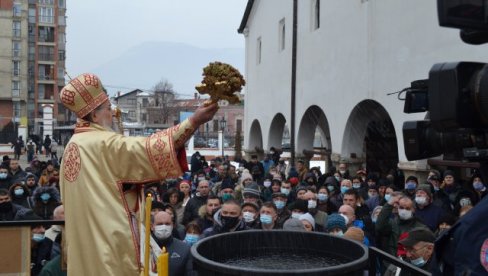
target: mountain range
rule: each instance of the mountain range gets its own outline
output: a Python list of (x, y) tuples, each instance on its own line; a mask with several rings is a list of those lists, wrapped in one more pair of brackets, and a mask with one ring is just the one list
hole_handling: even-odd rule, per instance
[(202, 69), (211, 62), (218, 61), (224, 62), (232, 65), (244, 75), (245, 53), (244, 49), (206, 49), (182, 43), (168, 42), (161, 42), (145, 42), (134, 47), (125, 52), (117, 58), (110, 61), (97, 67), (93, 71), (103, 78), (104, 85), (112, 96), (119, 90), (123, 93), (138, 89), (144, 90), (153, 88), (160, 80), (165, 79), (174, 85), (173, 87), (178, 96), (183, 97), (192, 96), (196, 91), (194, 88), (196, 84), (200, 83), (202, 79)]

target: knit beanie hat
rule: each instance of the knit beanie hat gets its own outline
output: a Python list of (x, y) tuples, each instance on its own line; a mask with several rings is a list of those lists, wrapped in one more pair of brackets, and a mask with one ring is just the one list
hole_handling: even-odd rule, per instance
[(357, 227), (349, 227), (345, 233), (344, 232), (344, 237), (350, 238), (351, 239), (362, 243), (364, 240), (364, 231), (361, 229)]
[(344, 217), (337, 213), (333, 213), (335, 214), (331, 214), (328, 218), (327, 225), (327, 231), (329, 231), (335, 228), (339, 228), (343, 231), (346, 231), (346, 225)]
[(290, 218), (284, 222), (283, 226), (283, 230), (294, 231), (305, 231), (304, 225), (303, 225), (299, 219), (294, 218)]
[(290, 204), (288, 209), (291, 211), (298, 209), (299, 210), (303, 213), (307, 213), (308, 211), (308, 201), (300, 199), (296, 199), (293, 203)]
[(250, 179), (252, 180), (253, 178), (249, 171), (250, 170), (245, 169), (241, 174), (240, 180), (241, 184), (244, 180)]
[(248, 186), (244, 188), (243, 193), (244, 196), (248, 195), (251, 196), (258, 198), (260, 197), (260, 193), (258, 184), (256, 182), (252, 182), (252, 183), (248, 185)]
[(426, 184), (422, 184), (418, 186), (417, 191), (420, 190), (424, 191), (429, 197), (430, 198), (432, 198), (432, 191), (430, 185)]
[(443, 175), (444, 179), (446, 176), (450, 176), (454, 177), (454, 175), (453, 171), (449, 170), (446, 170)]
[(230, 178), (227, 178), (223, 179), (221, 186), (221, 190), (223, 190), (229, 188), (233, 190), (234, 190), (234, 186), (235, 186), (232, 179)]
[(313, 229), (315, 229), (315, 221), (311, 214), (310, 213), (307, 213), (300, 215), (299, 219), (300, 221), (305, 220), (307, 221), (311, 224)]

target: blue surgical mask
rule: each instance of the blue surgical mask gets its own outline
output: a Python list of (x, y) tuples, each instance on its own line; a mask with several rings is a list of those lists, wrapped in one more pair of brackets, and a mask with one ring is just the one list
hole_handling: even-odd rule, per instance
[(361, 184), (359, 183), (353, 183), (352, 185), (354, 189), (359, 189), (361, 186)]
[(24, 189), (16, 189), (15, 191), (14, 189), (14, 194), (17, 196), (22, 196), (24, 193)]
[(389, 201), (391, 198), (391, 194), (385, 194), (384, 198), (386, 202), (390, 202)]
[(336, 188), (332, 185), (328, 185), (327, 188), (330, 192), (333, 192), (335, 189)]
[(418, 267), (422, 267), (426, 262), (423, 258), (424, 257), (420, 257), (416, 259), (410, 261), (413, 265)]
[(43, 240), (44, 240), (45, 237), (44, 234), (33, 234), (33, 235), (32, 239), (37, 242), (39, 242)]
[(372, 220), (373, 223), (376, 223), (377, 221), (377, 217), (373, 217)]
[(473, 188), (478, 191), (482, 190), (485, 187), (483, 183), (481, 182), (473, 182)]
[(0, 179), (6, 179), (8, 175), (7, 173), (0, 173)]
[(323, 193), (319, 193), (317, 196), (319, 201), (323, 202), (326, 201), (327, 201), (328, 197), (328, 195)]
[(276, 200), (275, 202), (274, 200), (274, 203), (278, 210), (279, 209), (283, 209), (285, 206), (285, 202), (280, 200)]
[(40, 200), (47, 201), (51, 198), (51, 195), (47, 193), (43, 193), (43, 195), (42, 193), (40, 197), (42, 199)]
[(261, 214), (260, 216), (260, 220), (262, 224), (270, 224), (272, 223), (272, 219), (271, 215), (265, 214)]
[(346, 186), (341, 186), (341, 193), (343, 194), (349, 190), (350, 188)]
[(410, 190), (415, 190), (416, 186), (416, 183), (411, 181), (409, 183), (408, 181), (405, 185), (405, 189)]
[(199, 239), (199, 236), (195, 234), (186, 234), (184, 241), (191, 246), (192, 245), (196, 243)]
[(282, 188), (280, 189), (281, 193), (285, 194), (287, 197), (289, 195), (290, 191), (291, 190), (286, 188)]

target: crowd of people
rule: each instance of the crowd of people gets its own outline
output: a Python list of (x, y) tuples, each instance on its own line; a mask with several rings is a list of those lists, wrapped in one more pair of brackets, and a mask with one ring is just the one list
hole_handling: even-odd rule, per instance
[[(59, 186), (59, 171), (57, 159), (45, 161), (40, 161), (37, 157), (32, 159), (28, 167), (22, 168), (19, 163), (19, 159), (11, 158), (7, 155), (3, 157), (0, 167), (0, 221), (45, 220), (64, 220), (64, 211), (61, 202)], [(38, 275), (45, 264), (51, 260), (60, 258), (61, 238), (60, 234), (62, 229), (59, 225), (53, 225), (48, 224), (32, 227), (31, 231), (32, 237), (31, 246), (31, 275)]]
[[(426, 180), (421, 182), (415, 175), (402, 178), (395, 172), (384, 176), (362, 170), (351, 173), (344, 162), (324, 173), (317, 167), (307, 167), (306, 163), (300, 160), (294, 164), (287, 164), (273, 148), (260, 161), (256, 155), (251, 156), (251, 161), (240, 160), (237, 164), (217, 158), (208, 163), (198, 152), (193, 155), (191, 161), (191, 171), (178, 181), (167, 181), (162, 184), (156, 183), (147, 190), (157, 202), (154, 208), (169, 212), (172, 219), (172, 237), (191, 245), (202, 238), (221, 233), (254, 229), (278, 229), (325, 232), (358, 241), (368, 246), (374, 246), (392, 255), (400, 258), (426, 271), (431, 271), (435, 239), (454, 224), (480, 201), (488, 192), (480, 176), (474, 172), (469, 181), (461, 181), (450, 169), (443, 172), (431, 169)], [(383, 263), (378, 265), (382, 272), (395, 274), (397, 268)]]
[[(488, 193), (480, 175), (474, 174), (469, 181), (462, 182), (449, 170), (442, 172), (431, 170), (426, 181), (421, 183), (414, 175), (399, 180), (397, 175), (391, 174), (381, 177), (374, 173), (358, 170), (352, 175), (344, 162), (324, 173), (317, 167), (308, 167), (301, 159), (291, 166), (273, 149), (261, 161), (254, 154), (249, 161), (231, 162), (217, 158), (208, 162), (198, 152), (193, 155), (191, 161), (191, 170), (178, 179), (171, 179), (145, 185), (145, 194), (151, 194), (153, 199), (151, 233), (159, 248), (166, 247), (169, 252), (176, 252), (181, 258), (174, 260), (170, 268), (170, 275), (191, 274), (192, 268), (189, 248), (200, 239), (221, 233), (254, 229), (270, 230), (277, 229), (323, 232), (355, 240), (369, 246), (374, 246), (430, 272), (435, 238), (448, 229), (482, 199)], [(0, 217), (1, 221), (41, 219), (45, 220), (64, 219), (59, 190), (58, 162), (33, 160), (28, 168), (20, 168), (18, 160), (5, 156), (0, 167)], [(32, 228), (32, 275), (38, 275), (44, 265), (52, 258), (59, 263), (61, 228), (56, 225)], [(381, 265), (381, 271), (395, 273), (395, 268)], [(153, 260), (155, 264), (157, 254), (153, 253)]]

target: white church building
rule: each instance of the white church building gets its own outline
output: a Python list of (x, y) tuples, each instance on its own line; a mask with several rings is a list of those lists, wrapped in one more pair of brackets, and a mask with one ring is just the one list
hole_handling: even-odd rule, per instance
[[(407, 161), (404, 150), (402, 128), (404, 121), (425, 119), (427, 113), (403, 114), (404, 101), (398, 100), (397, 94), (387, 95), (409, 86), (412, 81), (427, 78), (430, 69), (435, 63), (459, 61), (471, 61), (488, 62), (488, 46), (476, 46), (464, 44), (459, 37), (459, 29), (441, 28), (438, 24), (436, 0), (297, 0), (296, 67), (293, 71), (293, 23), (294, 9), (293, 0), (248, 0), (238, 32), (245, 36), (246, 65), (245, 74), (247, 82), (245, 96), (244, 149), (248, 152), (267, 152), (271, 146), (280, 148), (287, 142), (286, 129), (294, 133), (294, 147), (296, 158), (306, 158), (306, 152), (314, 151), (330, 154), (333, 162), (346, 161), (354, 168), (366, 166), (368, 170), (381, 172), (398, 167), (407, 170), (421, 171), (429, 168), (426, 161)], [(294, 109), (292, 107), (292, 76), (296, 73)]]

